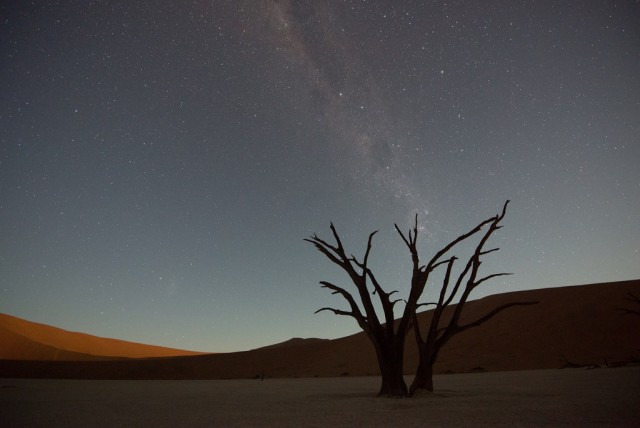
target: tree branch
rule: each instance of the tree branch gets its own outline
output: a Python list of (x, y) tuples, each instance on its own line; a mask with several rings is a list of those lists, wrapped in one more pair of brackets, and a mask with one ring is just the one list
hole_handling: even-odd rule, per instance
[(502, 305), (496, 308), (484, 316), (472, 322), (462, 326), (455, 324), (450, 324), (445, 328), (438, 331), (442, 333), (438, 338), (434, 347), (439, 350), (448, 342), (450, 338), (457, 334), (472, 328), (480, 326), (501, 312), (511, 307), (518, 306), (524, 306), (538, 304), (538, 301), (528, 301), (526, 302), (513, 302)]
[(474, 282), (472, 286), (474, 289), (484, 282), (493, 278), (503, 276), (508, 276), (513, 274), (511, 273), (495, 273), (497, 274), (492, 274), (482, 278)]
[[(505, 217), (508, 200), (505, 203), (501, 214), (495, 216), (491, 219), (489, 228), (482, 237), (477, 245), (473, 255), (470, 258), (464, 270), (460, 275), (454, 289), (456, 294), (464, 276), (469, 275), (462, 293), (460, 300), (455, 308), (451, 319), (448, 326), (440, 339), (446, 341), (450, 337), (457, 332), (459, 328), (458, 323), (465, 304), (472, 291), (480, 284), (493, 277), (505, 275), (504, 273), (490, 275), (477, 281), (476, 279), (481, 262), (480, 258), (483, 253), (483, 247), (494, 232), (499, 229), (499, 222)], [(446, 302), (450, 302), (455, 294), (452, 294)], [(492, 249), (484, 253), (494, 252)]]
[(442, 249), (434, 255), (428, 264), (426, 269), (432, 270), (437, 261), (452, 248), (459, 243), (465, 240), (479, 231), (486, 225), (494, 221), (497, 217), (492, 217), (482, 222), (472, 229), (466, 233), (459, 236), (448, 244)]
[(458, 331), (460, 332), (479, 326), (483, 324), (501, 312), (511, 307), (518, 306), (526, 306), (540, 303), (537, 301), (527, 301), (525, 302), (512, 302), (499, 306), (484, 316), (470, 323), (458, 327)]
[(343, 288), (331, 283), (324, 281), (320, 281), (321, 286), (328, 289), (332, 290), (332, 294), (338, 294), (342, 295), (344, 299), (348, 302), (351, 308), (354, 319), (355, 318), (359, 321), (365, 319), (360, 310), (355, 300), (351, 294)]
[[(367, 325), (369, 332), (377, 334), (381, 333), (382, 329), (368, 290), (367, 285), (368, 269), (366, 265), (366, 261), (360, 262), (353, 256), (348, 257), (335, 226), (331, 221), (330, 226), (336, 244), (332, 245), (318, 237), (316, 234), (304, 240), (311, 243), (331, 261), (341, 267), (348, 275), (355, 286), (366, 316), (362, 314), (355, 302), (354, 297), (343, 289), (332, 284), (322, 282), (320, 283), (340, 294), (349, 301), (353, 313), (357, 315), (359, 324), (363, 325), (363, 323)], [(369, 236), (365, 258), (367, 259), (370, 252), (373, 238), (376, 232), (372, 232)], [(361, 268), (362, 272), (357, 272), (357, 267)]]
[(363, 260), (363, 264), (365, 268), (368, 264), (368, 260), (369, 256), (372, 246), (372, 240), (374, 236), (378, 231), (376, 230), (369, 235), (367, 243), (367, 247)]
[(350, 312), (333, 308), (329, 307), (324, 307), (315, 311), (314, 314), (316, 314), (323, 311), (330, 311), (337, 315), (351, 316), (352, 317), (356, 318), (356, 317), (353, 312)]
[(449, 305), (455, 297), (464, 278), (468, 272), (471, 267), (473, 260), (471, 257), (467, 262), (464, 269), (463, 270), (459, 275), (455, 285), (449, 296), (442, 306), (446, 306), (445, 307)]
[(416, 309), (420, 307), (437, 306), (437, 303), (435, 302), (428, 302), (424, 303), (420, 303), (416, 305)]
[(640, 305), (640, 297), (637, 296), (632, 293), (628, 289), (625, 297), (624, 300)]
[(444, 300), (449, 283), (453, 265), (457, 257), (453, 256), (446, 261), (447, 265), (447, 269), (445, 275), (439, 298), (437, 305), (439, 307), (443, 307)]
[(412, 230), (410, 228), (407, 239), (396, 223), (394, 225), (396, 230), (403, 240), (408, 248), (411, 250), (411, 248), (416, 246), (417, 236), (417, 222), (418, 214), (416, 213), (414, 221), (414, 226)]
[[(640, 298), (632, 293), (630, 292), (632, 291), (627, 290), (626, 297), (625, 295), (624, 300), (632, 303), (638, 305), (640, 305)], [(617, 310), (622, 312), (626, 315), (631, 315), (640, 316), (640, 310), (636, 309), (624, 308), (617, 308)]]
[(341, 256), (337, 248), (329, 244), (315, 235), (312, 236), (312, 237), (304, 239), (304, 241), (309, 242), (313, 245), (332, 262), (342, 267), (344, 265), (345, 261), (340, 258)]

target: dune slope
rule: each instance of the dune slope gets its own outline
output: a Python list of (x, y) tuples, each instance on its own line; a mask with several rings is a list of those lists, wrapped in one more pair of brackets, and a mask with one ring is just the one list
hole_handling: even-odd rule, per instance
[[(640, 296), (640, 280), (556, 288), (540, 289), (495, 295), (467, 303), (463, 322), (473, 320), (500, 304), (510, 301), (539, 301), (537, 305), (511, 308), (483, 325), (454, 337), (442, 351), (435, 368), (436, 373), (518, 370), (554, 368), (576, 365), (617, 365), (637, 361), (640, 356), (640, 317), (624, 314), (619, 308), (631, 305), (623, 299), (628, 291)], [(244, 352), (177, 357), (146, 360), (104, 361), (0, 361), (0, 376), (123, 379), (204, 379), (376, 375), (378, 370), (373, 348), (362, 332), (354, 335), (334, 340), (294, 340), (295, 346), (272, 346)], [(416, 365), (417, 355), (410, 332), (407, 343), (405, 371), (410, 374)], [(423, 322), (430, 316), (430, 311), (420, 315)]]
[(82, 333), (72, 332), (46, 325), (32, 322), (0, 313), (0, 359), (39, 360), (76, 360), (109, 359), (114, 357), (139, 358), (196, 355), (201, 353), (142, 344), (113, 339), (98, 337)]

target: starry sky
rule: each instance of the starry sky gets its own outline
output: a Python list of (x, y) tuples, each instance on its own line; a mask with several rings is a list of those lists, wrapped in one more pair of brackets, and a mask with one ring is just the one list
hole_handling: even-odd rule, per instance
[(369, 231), (377, 230), (370, 264), (385, 287), (407, 296), (411, 258), (392, 225), (407, 231), (418, 214), (421, 255), (431, 257), (442, 245), (501, 210), (506, 199), (512, 200), (503, 227), (490, 242), (502, 250), (487, 257), (482, 273), (514, 272), (486, 284), (473, 297), (518, 290), (640, 278), (640, 4), (636, 1), (489, 0), (485, 1), (203, 1), (44, 1), (1, 3), (0, 14), (0, 312), (67, 329), (157, 345), (216, 352), (245, 350), (297, 337), (339, 337), (359, 331), (353, 319), (313, 311), (324, 306), (345, 307), (342, 301), (317, 285), (323, 279), (350, 286), (340, 271), (303, 239), (314, 233), (330, 239), (329, 222), (333, 220), (350, 252), (362, 256)]

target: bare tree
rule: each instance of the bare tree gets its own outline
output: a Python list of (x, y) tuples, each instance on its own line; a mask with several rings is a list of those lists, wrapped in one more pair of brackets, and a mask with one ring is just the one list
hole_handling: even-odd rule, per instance
[(626, 314), (640, 316), (640, 297), (634, 295), (631, 291), (627, 290), (627, 293), (624, 299), (625, 300), (629, 302), (630, 302), (636, 306), (637, 307), (632, 309), (630, 308), (618, 308), (618, 309)]
[[(505, 304), (472, 322), (460, 325), (459, 321), (464, 305), (472, 291), (482, 283), (492, 278), (507, 274), (501, 273), (478, 278), (481, 257), (498, 249), (483, 250), (485, 244), (493, 232), (500, 228), (499, 224), (506, 214), (507, 200), (501, 213), (484, 221), (466, 233), (462, 234), (436, 253), (425, 266), (420, 263), (417, 247), (417, 217), (412, 231), (405, 237), (396, 224), (396, 229), (410, 251), (413, 264), (410, 291), (401, 318), (396, 322), (394, 315), (394, 305), (403, 300), (390, 298), (397, 291), (385, 292), (368, 265), (373, 238), (377, 231), (370, 234), (364, 256), (360, 261), (353, 255), (348, 255), (333, 224), (329, 225), (336, 243), (334, 245), (320, 238), (316, 234), (304, 240), (311, 243), (332, 262), (346, 272), (356, 289), (361, 306), (357, 302), (353, 295), (344, 288), (326, 281), (319, 282), (322, 286), (343, 297), (349, 303), (349, 310), (324, 307), (315, 312), (330, 311), (337, 315), (349, 316), (354, 318), (374, 346), (382, 379), (379, 395), (398, 396), (412, 395), (417, 389), (433, 390), (432, 376), (434, 363), (441, 348), (456, 334), (482, 324), (510, 306), (533, 304), (537, 302), (520, 302)], [(424, 305), (418, 303), (424, 291), (431, 273), (437, 268), (443, 265), (447, 267), (439, 297), (424, 336), (418, 321), (417, 310)], [(490, 225), (448, 294), (455, 256), (442, 260), (454, 246), (479, 232), (487, 225)], [(420, 356), (415, 378), (409, 390), (403, 376), (403, 361), (406, 335), (413, 326)], [(452, 303), (460, 289), (462, 294), (447, 325), (440, 326), (443, 310)], [(371, 295), (376, 295), (382, 309), (383, 321), (379, 317)]]
[[(412, 231), (405, 237), (396, 224), (396, 229), (405, 243), (411, 254), (413, 263), (412, 282), (412, 293), (416, 296), (406, 304), (409, 309), (419, 353), (419, 362), (414, 379), (409, 390), (409, 395), (413, 395), (419, 389), (433, 390), (433, 367), (442, 348), (451, 338), (457, 334), (483, 324), (504, 310), (514, 306), (530, 305), (538, 302), (512, 302), (501, 305), (473, 321), (461, 324), (461, 316), (465, 305), (473, 290), (488, 280), (501, 276), (510, 275), (510, 273), (495, 273), (482, 277), (478, 276), (483, 256), (498, 251), (499, 247), (485, 251), (484, 246), (495, 231), (501, 228), (500, 223), (504, 217), (509, 201), (506, 200), (501, 213), (484, 221), (473, 229), (457, 238), (433, 256), (427, 264), (421, 266), (417, 248), (417, 217)], [(453, 267), (458, 258), (453, 256), (443, 259), (453, 247), (475, 234), (488, 225), (487, 229), (454, 282), (452, 280)], [(447, 266), (437, 302), (418, 304), (417, 300), (422, 294), (432, 272), (440, 266)], [(422, 306), (435, 306), (425, 326), (420, 326), (417, 309)], [(442, 317), (446, 308), (453, 303), (456, 296), (460, 296), (456, 304), (451, 307), (452, 314), (446, 323)]]
[[(331, 290), (333, 294), (340, 294), (348, 303), (351, 310), (344, 310), (326, 307), (320, 309), (315, 312), (330, 311), (338, 315), (350, 316), (354, 318), (370, 340), (375, 349), (382, 380), (379, 395), (398, 396), (406, 396), (408, 392), (403, 376), (403, 358), (408, 317), (404, 317), (398, 328), (394, 328), (394, 307), (401, 299), (392, 300), (391, 296), (394, 292), (389, 293), (385, 292), (368, 266), (368, 261), (372, 245), (373, 238), (377, 231), (370, 234), (368, 239), (366, 251), (361, 261), (352, 255), (348, 256), (332, 222), (330, 226), (336, 244), (331, 244), (314, 235), (304, 241), (310, 242), (331, 261), (342, 268), (347, 274), (355, 287), (363, 309), (358, 304), (352, 294), (344, 288), (326, 281), (319, 282), (323, 287)], [(368, 287), (373, 287), (373, 295), (377, 295), (383, 311), (384, 323), (379, 319)]]

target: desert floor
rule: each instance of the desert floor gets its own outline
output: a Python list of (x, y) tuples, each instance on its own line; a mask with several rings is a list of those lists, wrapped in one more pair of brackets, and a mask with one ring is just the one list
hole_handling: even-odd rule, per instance
[(127, 381), (0, 379), (0, 426), (18, 426), (75, 427), (152, 426), (157, 427), (196, 426), (368, 426), (372, 427), (463, 426), (554, 426), (637, 426), (640, 422), (640, 366), (623, 368), (575, 369), (441, 375), (434, 378), (436, 393), (425, 393), (411, 399), (375, 398), (380, 379), (373, 377), (243, 380)]

